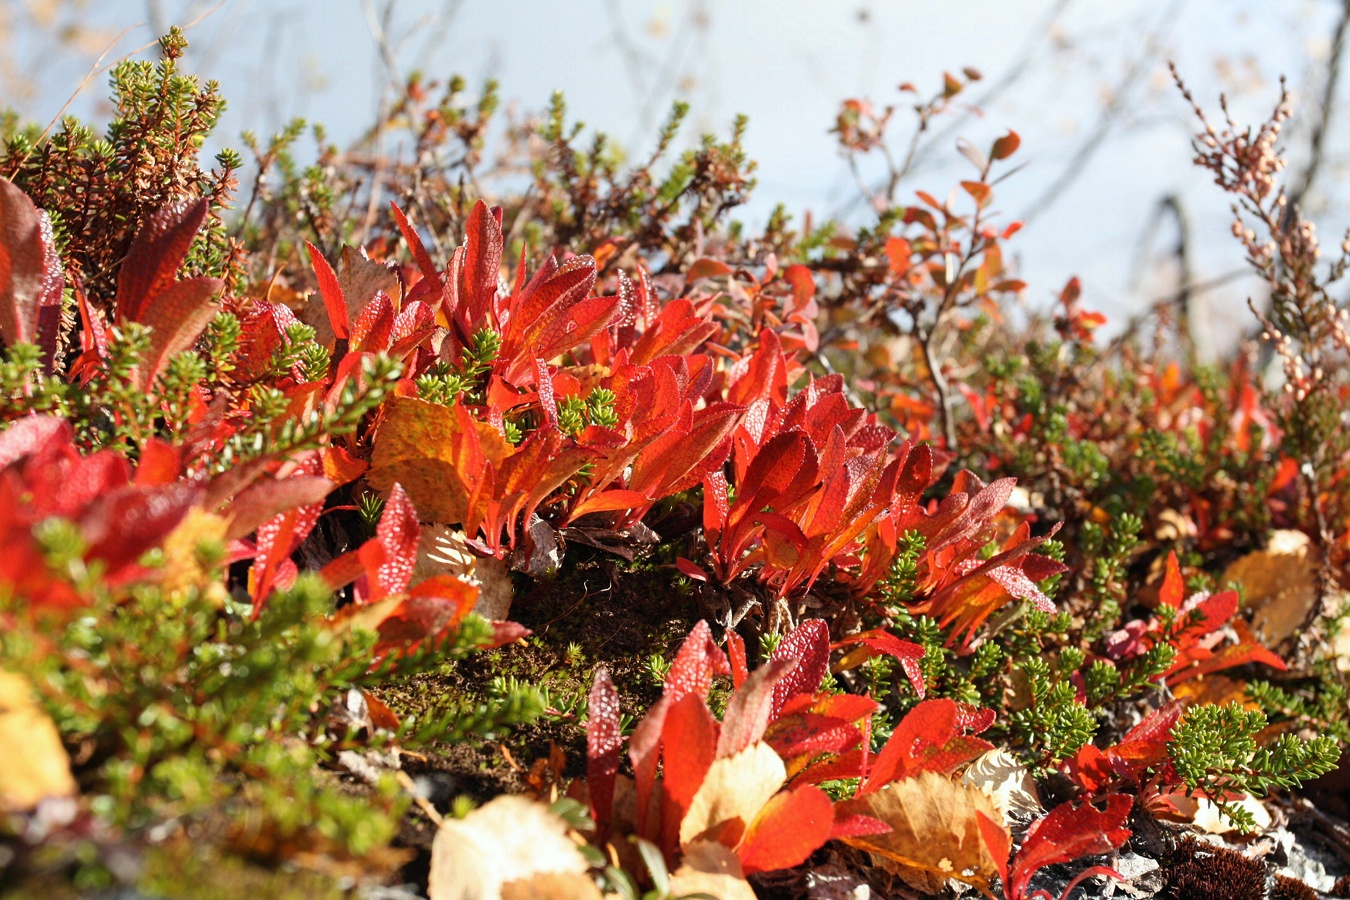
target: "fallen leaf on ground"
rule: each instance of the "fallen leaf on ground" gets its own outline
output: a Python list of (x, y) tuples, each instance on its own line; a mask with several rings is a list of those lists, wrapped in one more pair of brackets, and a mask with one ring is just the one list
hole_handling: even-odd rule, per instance
[(671, 875), (669, 889), (669, 896), (680, 897), (701, 893), (724, 900), (755, 900), (756, 895), (745, 879), (736, 855), (722, 844), (710, 841), (699, 841), (689, 846), (684, 853), (682, 865)]
[(536, 896), (528, 889), (534, 876), (584, 875), (589, 868), (576, 845), (568, 836), (566, 823), (545, 806), (521, 796), (502, 795), (460, 819), (444, 821), (433, 840), (428, 893), (430, 900), (499, 900), (503, 895), (503, 886), (513, 882), (526, 882), (512, 886), (514, 896)]
[(977, 813), (997, 822), (999, 815), (992, 801), (979, 789), (932, 772), (923, 772), (917, 776), (890, 783), (874, 793), (837, 804), (836, 815), (867, 815), (891, 825), (891, 833), (842, 838), (847, 844), (870, 852), (876, 864), (900, 876), (917, 889), (936, 893), (953, 877), (987, 892), (991, 880), (998, 872), (998, 866), (982, 840)]
[(438, 575), (454, 575), (476, 585), (480, 590), (473, 612), (491, 621), (503, 621), (509, 616), (514, 592), (507, 562), (493, 557), (484, 558), (473, 554), (468, 548), (463, 530), (440, 524), (423, 525), (411, 582), (413, 586)]
[(1264, 645), (1274, 647), (1291, 638), (1306, 620), (1318, 598), (1317, 578), (1318, 554), (1306, 535), (1299, 531), (1282, 530), (1271, 533), (1266, 549), (1248, 554), (1230, 564), (1224, 572), (1220, 583), (1237, 582), (1243, 585), (1244, 606), (1252, 610), (1253, 631)]
[(991, 799), (996, 809), (1002, 814), (1005, 825), (1012, 826), (1014, 818), (1026, 819), (1040, 814), (1044, 811), (1040, 803), (1035, 782), (1026, 767), (1006, 750), (996, 749), (985, 753), (971, 764), (962, 777), (962, 783), (976, 787)]

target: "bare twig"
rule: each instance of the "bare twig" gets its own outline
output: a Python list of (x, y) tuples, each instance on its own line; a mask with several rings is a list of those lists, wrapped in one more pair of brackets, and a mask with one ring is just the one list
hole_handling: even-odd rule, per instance
[(1177, 19), (1184, 0), (1173, 0), (1145, 39), (1143, 50), (1127, 69), (1086, 141), (1082, 143), (1066, 165), (1058, 178), (1045, 189), (1020, 218), (1025, 222), (1030, 222), (1050, 208), (1084, 172), (1088, 164), (1101, 148), (1125, 110), (1134, 87), (1150, 69), (1150, 64), (1157, 58), (1161, 35)]
[[(61, 119), (69, 107), (95, 77), (136, 54), (158, 45), (158, 39), (133, 49), (105, 67), (100, 65), (116, 45), (130, 32), (146, 23), (136, 23), (126, 28), (115, 37), (95, 61), (83, 79), (38, 137), (37, 143), (41, 143)], [(182, 27), (185, 32), (200, 23), (223, 6), (226, 0), (219, 0), (216, 4)]]

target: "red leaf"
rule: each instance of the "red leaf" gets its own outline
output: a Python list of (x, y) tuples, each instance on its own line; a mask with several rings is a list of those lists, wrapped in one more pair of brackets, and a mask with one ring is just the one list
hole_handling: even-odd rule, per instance
[(662, 731), (663, 794), (661, 843), (664, 848), (678, 846), (680, 824), (714, 759), (720, 727), (701, 696), (688, 694), (669, 706), (665, 716)]
[(620, 726), (620, 711), (619, 698), (607, 670), (602, 667), (596, 671), (589, 697), (586, 728), (587, 738), (587, 778), (592, 816), (603, 840), (610, 820), (622, 738)]
[(395, 650), (413, 647), (425, 640), (436, 640), (454, 628), (473, 607), (478, 597), (478, 588), (454, 576), (444, 575), (430, 578), (416, 586), (376, 628), (379, 640), (373, 649), (373, 655), (379, 657)]
[(1086, 855), (1104, 854), (1119, 847), (1131, 834), (1126, 825), (1133, 803), (1130, 795), (1112, 794), (1105, 797), (1105, 810), (1100, 810), (1089, 804), (1075, 807), (1071, 801), (1061, 804), (1031, 826), (1020, 850), (1012, 862), (1007, 892), (1010, 900), (1021, 900), (1034, 873), (1045, 866), (1072, 861)]
[(911, 267), (912, 248), (910, 242), (900, 237), (892, 236), (887, 239), (885, 250), (888, 261), (888, 266), (892, 277), (898, 277), (904, 275)]
[(829, 839), (834, 825), (832, 803), (824, 791), (812, 786), (800, 786), (794, 789), (776, 794), (764, 806), (738, 844), (736, 852), (745, 874), (789, 868), (803, 862)]
[(1175, 551), (1171, 551), (1166, 562), (1164, 579), (1159, 594), (1159, 602), (1175, 609), (1180, 609), (1185, 599), (1185, 586), (1180, 571)]
[(351, 328), (351, 349), (356, 352), (380, 352), (388, 349), (394, 325), (394, 311), (392, 302), (388, 296), (382, 292), (377, 294), (361, 310)]
[(149, 349), (137, 370), (139, 383), (144, 388), (149, 388), (174, 354), (190, 349), (218, 311), (219, 304), (212, 300), (223, 288), (223, 280), (216, 278), (200, 277), (177, 282), (145, 299), (136, 320), (152, 329)]
[(973, 708), (946, 698), (922, 701), (907, 713), (897, 726), (858, 789), (859, 796), (874, 792), (889, 782), (925, 771), (946, 773), (993, 747), (988, 742), (961, 734), (966, 729), (979, 731), (988, 726), (989, 717), (971, 712)]
[(747, 658), (745, 644), (739, 634), (734, 631), (727, 631), (727, 653), (729, 658), (734, 688), (740, 688), (748, 676)]
[(80, 518), (81, 531), (87, 545), (85, 559), (105, 561), (110, 578), (127, 566), (134, 564), (146, 551), (160, 544), (181, 521), (201, 495), (200, 488), (185, 482), (143, 489), (128, 485), (103, 494), (94, 501)]
[(722, 729), (717, 748), (717, 759), (735, 755), (762, 738), (772, 713), (774, 690), (779, 681), (799, 663), (794, 659), (771, 660), (751, 673), (741, 687), (736, 690), (729, 702), (723, 718)]
[(37, 343), (43, 350), (45, 359), (50, 360), (59, 331), (59, 315), (63, 280), (60, 262), (55, 250), (49, 216), (37, 209), (26, 194), (6, 179), (0, 178), (0, 337), (8, 347), (21, 342)]
[(38, 212), (31, 200), (23, 191), (6, 179), (0, 178), (0, 336), (8, 347), (21, 342), (32, 342), (36, 337), (37, 305), (44, 276), (45, 251), (42, 245), (41, 228)]
[(494, 307), (501, 270), (503, 243), (500, 208), (489, 209), (485, 201), (479, 200), (474, 206), (466, 224), (460, 301), (466, 321), (472, 325), (481, 324)]
[(1008, 864), (1011, 851), (1011, 836), (1004, 824), (995, 821), (981, 811), (976, 810), (976, 816), (981, 838), (998, 868), (1001, 880), (1006, 887), (1008, 883)]
[(441, 278), (431, 258), (416, 231), (398, 205), (392, 201), (390, 205), (396, 224), (408, 245), (411, 253), (424, 279), (438, 286), (442, 284)]
[(711, 687), (713, 676), (717, 674), (729, 674), (730, 669), (725, 655), (713, 640), (711, 629), (706, 621), (700, 620), (692, 629), (678, 651), (664, 682), (663, 696), (670, 698), (672, 703), (690, 693), (705, 699)]
[(335, 337), (339, 340), (350, 340), (350, 331), (348, 313), (344, 293), (336, 274), (328, 262), (314, 245), (305, 241), (322, 298)]
[[(677, 557), (676, 566), (679, 571), (686, 576), (695, 580), (705, 583), (709, 581), (708, 575), (701, 567), (684, 557)], [(602, 497), (615, 493), (630, 493), (628, 492), (610, 492), (600, 495)], [(741, 649), (742, 655), (742, 666), (744, 663), (744, 649), (742, 645)], [(734, 670), (734, 660), (733, 658), (733, 672)]]
[(335, 486), (328, 478), (305, 475), (290, 478), (262, 480), (244, 489), (222, 511), (231, 518), (225, 540), (234, 540), (247, 536), (271, 518), (296, 507), (322, 503)]
[(197, 233), (206, 219), (209, 209), (209, 202), (204, 199), (184, 200), (169, 204), (150, 216), (135, 236), (120, 269), (116, 304), (118, 322), (142, 321), (148, 304), (153, 298), (166, 292), (177, 282), (177, 274)]
[(889, 825), (879, 819), (870, 816), (859, 814), (840, 815), (835, 821), (830, 835), (831, 839), (840, 839), (857, 836), (885, 834), (893, 830)]
[(839, 642), (839, 646), (860, 643), (872, 650), (890, 656), (898, 661), (920, 699), (925, 696), (926, 684), (919, 663), (925, 652), (922, 646), (899, 638), (884, 629), (876, 629), (852, 635)]
[(771, 656), (771, 660), (797, 659), (797, 665), (780, 679), (774, 689), (771, 716), (776, 717), (787, 701), (801, 694), (812, 694), (818, 691), (829, 666), (829, 640), (828, 625), (821, 619), (808, 619), (803, 621), (791, 632), (783, 638)]

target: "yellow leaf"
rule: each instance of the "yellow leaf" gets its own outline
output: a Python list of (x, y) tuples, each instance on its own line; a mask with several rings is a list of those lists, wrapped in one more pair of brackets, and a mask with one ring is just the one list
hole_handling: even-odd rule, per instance
[[(441, 825), (433, 842), (428, 893), (430, 900), (501, 900), (504, 885), (514, 882), (527, 882), (512, 888), (511, 894), (520, 896), (515, 887), (527, 888), (530, 879), (543, 875), (584, 875), (589, 868), (575, 844), (568, 836), (566, 823), (544, 805), (520, 796), (503, 794), (459, 820), (447, 820)], [(565, 894), (552, 894), (556, 897), (570, 896)]]
[(415, 586), (430, 578), (440, 575), (453, 575), (479, 587), (479, 594), (473, 612), (491, 621), (504, 621), (508, 618), (514, 595), (514, 590), (507, 562), (494, 557), (482, 558), (470, 552), (462, 529), (439, 524), (422, 527), (417, 558), (410, 585)]
[(892, 833), (844, 838), (848, 844), (870, 852), (875, 863), (900, 875), (918, 889), (936, 892), (952, 877), (988, 893), (990, 880), (999, 870), (981, 837), (976, 813), (982, 813), (995, 822), (1002, 820), (990, 799), (976, 786), (957, 783), (937, 773), (927, 772), (890, 784), (875, 793), (838, 804), (836, 815), (860, 814), (874, 817), (892, 826)]
[[(416, 507), (420, 520), (450, 524), (464, 522), (471, 492), (485, 476), (486, 467), (498, 465), (514, 453), (514, 449), (496, 429), (486, 422), (462, 421), (454, 409), (414, 398), (395, 398), (386, 406), (387, 412), (376, 438), (368, 480), (376, 489), (389, 490), (395, 482), (400, 483)], [(474, 430), (470, 434), (461, 430), (466, 424)]]
[(1318, 601), (1317, 571), (1321, 556), (1301, 531), (1275, 531), (1270, 536), (1267, 549), (1248, 554), (1228, 566), (1221, 579), (1222, 584), (1232, 581), (1243, 584), (1244, 606), (1253, 610), (1252, 620), (1253, 631), (1264, 645), (1276, 647), (1294, 635), (1303, 624)]
[(35, 703), (30, 682), (21, 675), (0, 671), (0, 758), (5, 762), (0, 767), (0, 813), (32, 810), (43, 798), (73, 796), (77, 789), (69, 768), (69, 760), (54, 723)]
[(714, 840), (733, 846), (738, 842), (745, 829), (786, 780), (786, 771), (783, 761), (768, 744), (758, 742), (731, 756), (718, 759), (713, 762), (695, 795), (681, 824), (679, 837), (682, 848), (698, 840)]
[(669, 896), (680, 897), (700, 893), (724, 900), (755, 900), (756, 895), (744, 878), (738, 859), (732, 851), (719, 843), (708, 841), (699, 841), (689, 846), (684, 852), (682, 864), (671, 876)]
[(166, 538), (162, 547), (164, 565), (157, 574), (164, 589), (171, 594), (185, 591), (195, 586), (209, 586), (215, 583), (211, 567), (204, 566), (200, 548), (213, 546), (224, 550), (228, 521), (194, 506)]

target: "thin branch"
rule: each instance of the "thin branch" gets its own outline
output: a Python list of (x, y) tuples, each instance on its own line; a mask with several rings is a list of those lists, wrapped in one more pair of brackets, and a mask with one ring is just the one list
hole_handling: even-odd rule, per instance
[(1013, 87), (1030, 71), (1033, 65), (1045, 59), (1040, 45), (1074, 0), (1058, 0), (1028, 32), (1016, 60), (1005, 69), (1003, 73), (967, 105), (964, 111), (950, 120), (942, 129), (936, 130), (917, 152), (921, 160), (936, 148), (946, 148), (970, 119)]
[(1156, 27), (1149, 32), (1143, 50), (1129, 67), (1087, 140), (1081, 144), (1058, 178), (1045, 189), (1020, 218), (1025, 222), (1030, 222), (1050, 208), (1084, 172), (1088, 164), (1101, 148), (1121, 115), (1125, 112), (1133, 88), (1149, 70), (1149, 65), (1158, 55), (1160, 35), (1177, 19), (1184, 0), (1173, 0), (1160, 18)]
[[(95, 61), (83, 79), (38, 137), (37, 143), (41, 143), (64, 115), (69, 107), (95, 77), (134, 55), (158, 45), (158, 39), (134, 49), (106, 66), (99, 67), (102, 62), (117, 44), (130, 32), (146, 24), (142, 22), (127, 27), (114, 38)], [(226, 0), (219, 0), (216, 4), (195, 19), (182, 27), (184, 32), (198, 24), (223, 6)]]
[(1332, 47), (1321, 98), (1318, 117), (1312, 130), (1308, 163), (1296, 186), (1289, 194), (1289, 211), (1302, 206), (1306, 197), (1310, 192), (1319, 173), (1324, 153), (1324, 140), (1329, 129), (1334, 105), (1336, 88), (1339, 80), (1346, 34), (1350, 24), (1350, 0), (1343, 0), (1340, 15), (1333, 33)]

